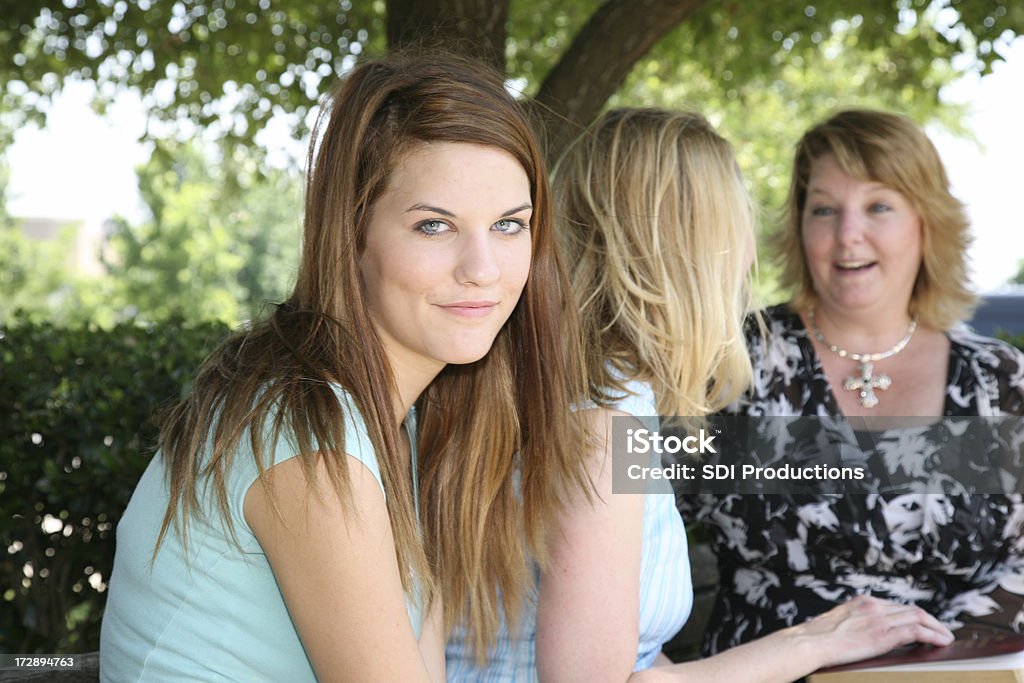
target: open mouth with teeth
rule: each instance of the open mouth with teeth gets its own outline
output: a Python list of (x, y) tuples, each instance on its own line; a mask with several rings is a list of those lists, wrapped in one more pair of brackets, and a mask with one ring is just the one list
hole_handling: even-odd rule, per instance
[(834, 264), (837, 269), (844, 272), (861, 272), (869, 269), (877, 264), (877, 261), (871, 260), (858, 260), (856, 261), (847, 261), (835, 262)]

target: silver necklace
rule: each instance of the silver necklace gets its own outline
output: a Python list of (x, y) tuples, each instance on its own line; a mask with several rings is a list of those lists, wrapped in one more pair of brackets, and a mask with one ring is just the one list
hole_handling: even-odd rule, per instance
[(854, 353), (828, 342), (815, 323), (814, 309), (810, 308), (807, 313), (808, 323), (817, 341), (841, 358), (848, 358), (859, 363), (859, 376), (845, 377), (842, 387), (846, 391), (859, 391), (858, 402), (865, 408), (872, 408), (878, 405), (879, 400), (874, 390), (888, 390), (892, 384), (891, 376), (885, 374), (873, 375), (873, 363), (893, 356), (901, 352), (907, 345), (916, 331), (918, 319), (915, 314), (904, 337), (888, 350), (874, 353)]

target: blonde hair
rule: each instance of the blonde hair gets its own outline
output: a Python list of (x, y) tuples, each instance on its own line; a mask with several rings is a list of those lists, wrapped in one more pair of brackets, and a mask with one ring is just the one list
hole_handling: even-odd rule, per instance
[(730, 146), (700, 114), (640, 107), (610, 110), (570, 146), (554, 172), (558, 231), (570, 269), (570, 280), (580, 312), (592, 400), (607, 403), (608, 389), (622, 390), (624, 378), (650, 382), (661, 416), (702, 417), (727, 405), (749, 386), (753, 375), (743, 332), (743, 315), (751, 308), (746, 276), (753, 243), (753, 210)]
[(814, 162), (826, 154), (832, 154), (842, 171), (853, 178), (881, 183), (906, 197), (920, 217), (922, 225), (922, 262), (913, 289), (908, 313), (917, 315), (922, 323), (939, 330), (948, 330), (961, 320), (968, 319), (976, 302), (976, 295), (968, 289), (967, 247), (970, 243), (969, 224), (963, 204), (952, 195), (948, 178), (939, 154), (925, 133), (910, 118), (886, 112), (861, 109), (851, 109), (839, 112), (807, 131), (797, 145), (784, 221), (771, 239), (781, 269), (780, 284), (791, 292), (794, 307), (801, 311), (811, 307), (817, 302), (801, 235), (802, 218), (807, 198), (807, 189)]
[[(546, 526), (573, 487), (587, 487), (582, 458), (583, 421), (570, 410), (585, 391), (570, 290), (551, 232), (551, 201), (544, 161), (524, 108), (507, 93), (500, 75), (466, 58), (409, 51), (357, 66), (326, 102), (315, 129), (308, 162), (303, 252), (294, 293), (269, 318), (227, 340), (204, 364), (188, 396), (171, 412), (161, 431), (160, 446), (170, 473), (170, 499), (157, 547), (172, 526), (186, 539), (187, 524), (200, 510), (201, 492), (212, 491), (218, 512), (231, 530), (225, 483), (231, 463), (247, 430), (263, 485), (268, 453), (279, 436), (290, 432), (310, 484), (321, 453), (344, 453), (344, 414), (331, 385), (341, 384), (362, 416), (378, 460), (403, 584), (411, 592), (415, 575), (426, 601), (441, 594), (446, 625), (465, 622), (480, 657), (498, 632), (502, 610), (513, 622), (533, 581), (529, 557), (544, 558)], [(408, 469), (399, 452), (399, 433), (393, 414), (394, 377), (369, 313), (359, 265), (370, 214), (402, 156), (426, 141), (471, 143), (505, 150), (520, 162), (529, 180), (532, 204), (530, 273), (519, 302), (484, 358), (472, 364), (446, 366), (418, 399), (420, 508), (416, 510)], [(347, 458), (321, 458), (338, 497), (347, 505), (349, 476)]]

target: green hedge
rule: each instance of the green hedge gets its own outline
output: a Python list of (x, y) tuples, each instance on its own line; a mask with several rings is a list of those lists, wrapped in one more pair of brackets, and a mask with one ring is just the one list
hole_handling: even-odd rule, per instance
[(153, 415), (185, 391), (199, 362), (229, 330), (220, 323), (189, 324), (179, 321), (143, 326), (125, 323), (112, 329), (66, 328), (17, 320), (0, 332), (0, 587), (0, 652), (19, 653), (46, 652), (73, 653), (97, 650), (106, 583), (112, 567), (115, 526), (152, 453), (156, 432)]

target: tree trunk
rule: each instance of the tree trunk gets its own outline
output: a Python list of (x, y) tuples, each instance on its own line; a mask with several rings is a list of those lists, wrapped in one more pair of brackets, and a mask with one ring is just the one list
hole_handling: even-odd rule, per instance
[(392, 49), (409, 46), (441, 47), (480, 59), (494, 66), (502, 73), (506, 71), (505, 48), (507, 29), (509, 0), (387, 0), (386, 5), (388, 48)]
[(708, 0), (608, 0), (601, 5), (575, 37), (568, 49), (546, 77), (538, 92), (536, 100), (546, 125), (548, 158), (555, 159), (567, 143), (595, 118), (609, 98), (618, 90), (633, 67), (665, 33), (690, 17), (705, 4)]
[[(595, 118), (610, 96), (618, 90), (633, 67), (663, 35), (699, 10), (709, 0), (606, 0), (589, 19), (541, 85), (536, 100), (546, 131), (548, 157), (554, 159), (567, 142)], [(387, 36), (390, 49), (413, 45), (442, 47), (487, 61), (504, 74), (509, 0), (387, 0)]]

